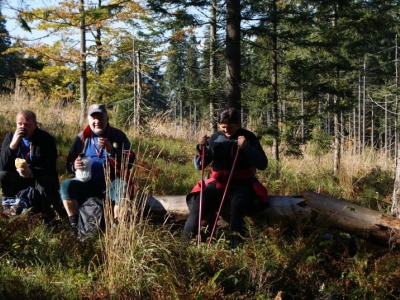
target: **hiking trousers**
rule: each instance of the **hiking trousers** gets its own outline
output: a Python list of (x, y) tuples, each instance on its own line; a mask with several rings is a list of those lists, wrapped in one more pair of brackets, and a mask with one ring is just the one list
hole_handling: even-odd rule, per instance
[[(251, 181), (232, 181), (230, 185), (224, 200), (223, 207), (230, 205), (230, 230), (231, 234), (238, 234), (242, 236), (245, 234), (244, 217), (253, 204), (255, 194), (252, 183)], [(225, 188), (216, 188), (217, 182), (212, 182), (205, 187), (203, 191), (202, 212), (202, 219), (210, 213), (217, 212), (220, 207)], [(184, 227), (182, 235), (185, 238), (190, 238), (197, 233), (200, 202), (200, 194), (198, 194), (193, 201), (191, 201), (189, 209), (190, 210), (189, 215)], [(234, 246), (231, 238), (231, 247)]]

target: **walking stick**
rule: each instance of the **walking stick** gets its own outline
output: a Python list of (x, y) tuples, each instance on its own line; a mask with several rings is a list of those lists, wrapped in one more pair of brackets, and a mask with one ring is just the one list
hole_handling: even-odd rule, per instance
[(201, 227), (202, 207), (203, 198), (204, 178), (204, 172), (205, 166), (204, 168), (205, 154), (205, 147), (203, 144), (202, 149), (201, 168), (201, 186), (199, 202), (199, 207), (198, 226), (197, 245), (198, 249), (200, 247), (201, 239)]
[(221, 211), (226, 195), (234, 170), (238, 156), (239, 152), (239, 148), (238, 146), (237, 150), (233, 163), (230, 174), (229, 175), (228, 180), (226, 184), (224, 192), (220, 205), (219, 210), (218, 210), (214, 224), (210, 237), (207, 247), (208, 249), (211, 244), (214, 233), (219, 217)]

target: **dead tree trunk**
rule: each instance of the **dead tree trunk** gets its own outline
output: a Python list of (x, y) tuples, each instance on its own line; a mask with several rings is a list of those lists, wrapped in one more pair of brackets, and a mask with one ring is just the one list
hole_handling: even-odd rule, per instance
[[(254, 216), (257, 224), (271, 226), (276, 225), (280, 226), (298, 224), (307, 224), (342, 231), (377, 244), (390, 247), (391, 248), (400, 242), (400, 219), (345, 201), (325, 195), (312, 192), (304, 192), (299, 196), (270, 196), (270, 202), (268, 206), (264, 208)], [(186, 202), (186, 195), (174, 196), (146, 196), (147, 206), (152, 214), (178, 221), (185, 220), (189, 212)]]

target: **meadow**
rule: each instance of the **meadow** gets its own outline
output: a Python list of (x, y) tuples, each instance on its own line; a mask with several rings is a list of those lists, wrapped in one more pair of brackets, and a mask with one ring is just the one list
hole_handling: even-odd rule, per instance
[[(209, 249), (204, 243), (197, 248), (195, 242), (188, 246), (180, 243), (181, 223), (155, 222), (145, 213), (142, 201), (131, 201), (124, 206), (122, 220), (117, 228), (113, 228), (108, 206), (106, 205), (106, 231), (101, 235), (79, 242), (65, 219), (54, 225), (45, 224), (38, 218), (29, 218), (25, 215), (12, 218), (0, 217), (0, 299), (400, 299), (400, 254), (397, 248), (391, 249), (377, 246), (342, 232), (333, 232), (323, 228), (310, 228), (300, 223), (292, 227), (257, 226), (251, 219), (247, 219), (248, 233), (244, 244), (236, 253), (231, 252), (223, 231)], [(361, 155), (353, 155), (344, 149), (340, 175), (334, 176), (332, 170), (332, 152), (315, 157), (305, 145), (303, 157), (283, 157), (279, 162), (272, 160), (266, 141), (261, 139), (269, 160), (269, 167), (257, 175), (272, 195), (296, 195), (305, 190), (328, 194), (385, 213), (389, 213), (395, 166), (393, 159), (377, 151), (367, 150)], [(191, 131), (189, 125), (178, 127), (164, 115), (156, 115), (146, 123), (147, 130), (140, 132), (132, 128), (123, 128), (129, 137), (137, 157), (133, 172), (138, 200), (142, 194), (172, 195), (185, 195), (200, 178), (200, 172), (194, 170), (192, 162), (196, 141), (206, 130)], [(40, 127), (52, 133), (57, 141), (59, 152), (58, 169), (61, 180), (69, 176), (65, 169), (65, 159), (73, 139), (83, 126), (78, 124), (79, 102), (63, 107), (50, 103), (29, 101), (23, 97), (0, 96), (0, 140), (15, 127), (15, 113), (22, 108), (33, 109), (37, 114)], [(117, 123), (118, 109), (110, 110), (110, 121), (113, 126)], [(325, 238), (328, 232), (333, 238)]]

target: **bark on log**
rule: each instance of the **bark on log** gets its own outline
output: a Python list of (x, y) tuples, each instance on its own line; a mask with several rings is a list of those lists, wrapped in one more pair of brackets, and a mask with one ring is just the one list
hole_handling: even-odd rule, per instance
[[(331, 229), (342, 231), (380, 245), (392, 247), (400, 242), (400, 219), (357, 205), (353, 203), (317, 193), (307, 191), (302, 192), (300, 196), (270, 196), (270, 204), (266, 207), (262, 207), (254, 217), (258, 224), (271, 226), (275, 225), (308, 224)], [(189, 212), (186, 202), (186, 195), (170, 196), (156, 196), (148, 195), (146, 201), (150, 212), (157, 215), (162, 215), (173, 220), (182, 220), (186, 219)]]

